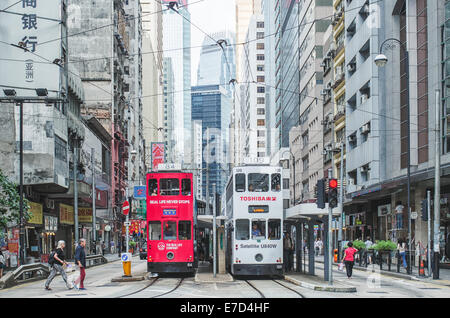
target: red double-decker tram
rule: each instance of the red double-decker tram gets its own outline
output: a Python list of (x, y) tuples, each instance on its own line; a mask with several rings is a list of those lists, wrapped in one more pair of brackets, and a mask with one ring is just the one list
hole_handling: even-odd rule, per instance
[(147, 243), (147, 257), (148, 271), (156, 273), (193, 273), (197, 265), (195, 246), (196, 246), (194, 227), (196, 223), (194, 209), (193, 182), (193, 173), (169, 172), (147, 173), (147, 220), (148, 224)]

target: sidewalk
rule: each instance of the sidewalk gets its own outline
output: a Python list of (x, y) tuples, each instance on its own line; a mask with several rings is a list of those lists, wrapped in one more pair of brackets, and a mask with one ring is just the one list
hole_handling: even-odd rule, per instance
[[(379, 270), (379, 265), (375, 264), (375, 265), (370, 264), (368, 267), (362, 266), (358, 266), (359, 262), (355, 262), (354, 270), (366, 271), (370, 271), (374, 270), (378, 271), (383, 275), (398, 278), (411, 280), (422, 281), (438, 285), (450, 286), (450, 269), (446, 269), (442, 268), (439, 269), (439, 279), (437, 280), (427, 277), (420, 277), (418, 274), (418, 268), (413, 266), (412, 270), (413, 274), (409, 275), (407, 274), (405, 269), (401, 267), (399, 274), (397, 271), (397, 265), (392, 263), (390, 271), (384, 269), (380, 271)], [(315, 257), (315, 262), (324, 264), (324, 255), (320, 255)], [(383, 264), (383, 268), (387, 268), (387, 264)], [(425, 275), (428, 275), (427, 270), (425, 267)], [(337, 262), (332, 264), (337, 267), (338, 266)]]
[(355, 292), (357, 291), (356, 287), (347, 285), (343, 283), (336, 281), (333, 282), (333, 285), (331, 285), (321, 277), (314, 275), (310, 275), (302, 274), (294, 272), (285, 273), (284, 277), (286, 280), (291, 282), (302, 287), (318, 291), (339, 292)]
[(195, 277), (195, 282), (200, 283), (219, 283), (230, 282), (234, 281), (233, 277), (228, 273), (222, 274), (216, 273), (216, 277), (214, 277), (213, 272), (212, 266), (213, 265), (208, 262), (199, 262)]

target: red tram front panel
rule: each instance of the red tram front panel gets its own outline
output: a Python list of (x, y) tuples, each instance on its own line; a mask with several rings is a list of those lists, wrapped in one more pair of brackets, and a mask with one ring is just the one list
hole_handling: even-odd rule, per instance
[(162, 172), (160, 173), (151, 173), (147, 174), (147, 250), (148, 272), (155, 272), (174, 273), (181, 272), (194, 272), (194, 222), (193, 181), (192, 173)]

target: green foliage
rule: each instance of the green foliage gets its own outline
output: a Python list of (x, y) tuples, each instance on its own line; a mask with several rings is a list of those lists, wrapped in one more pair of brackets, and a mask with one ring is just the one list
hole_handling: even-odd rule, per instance
[(356, 240), (354, 241), (353, 242), (353, 246), (355, 249), (362, 250), (366, 248), (366, 246), (364, 242), (360, 240)]
[[(0, 230), (2, 228), (6, 229), (9, 224), (14, 224), (18, 226), (20, 218), (20, 196), (18, 188), (18, 185), (8, 179), (3, 173), (0, 168)], [(23, 217), (25, 222), (31, 218), (32, 214), (28, 212), (30, 208), (28, 202), (28, 201), (25, 197), (23, 201), (24, 207), (24, 212)]]
[(136, 242), (134, 241), (129, 241), (129, 247), (131, 248), (135, 248), (136, 246)]
[(389, 240), (386, 241), (382, 240), (380, 241), (376, 241), (376, 244), (372, 245), (369, 249), (374, 249), (378, 251), (393, 251), (397, 249), (397, 245), (393, 242)]

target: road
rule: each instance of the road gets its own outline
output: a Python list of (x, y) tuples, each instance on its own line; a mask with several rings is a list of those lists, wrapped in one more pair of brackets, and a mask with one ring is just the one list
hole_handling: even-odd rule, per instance
[[(53, 281), (51, 285), (52, 291), (44, 291), (44, 280), (26, 283), (6, 289), (0, 290), (0, 298), (128, 298), (186, 298), (190, 299), (227, 298), (353, 298), (419, 298), (450, 297), (450, 286), (439, 286), (431, 283), (400, 279), (386, 276), (376, 277), (375, 281), (368, 279), (372, 273), (355, 270), (353, 278), (348, 280), (343, 272), (334, 271), (334, 279), (357, 288), (357, 293), (343, 293), (316, 291), (295, 285), (283, 279), (245, 277), (224, 283), (197, 283), (193, 277), (166, 277), (150, 278), (142, 281), (130, 282), (111, 282), (112, 278), (120, 277), (123, 273), (122, 264), (119, 260), (105, 264), (86, 269), (85, 291), (67, 290), (59, 274)], [(146, 261), (134, 256), (132, 264), (132, 273), (146, 272)]]

